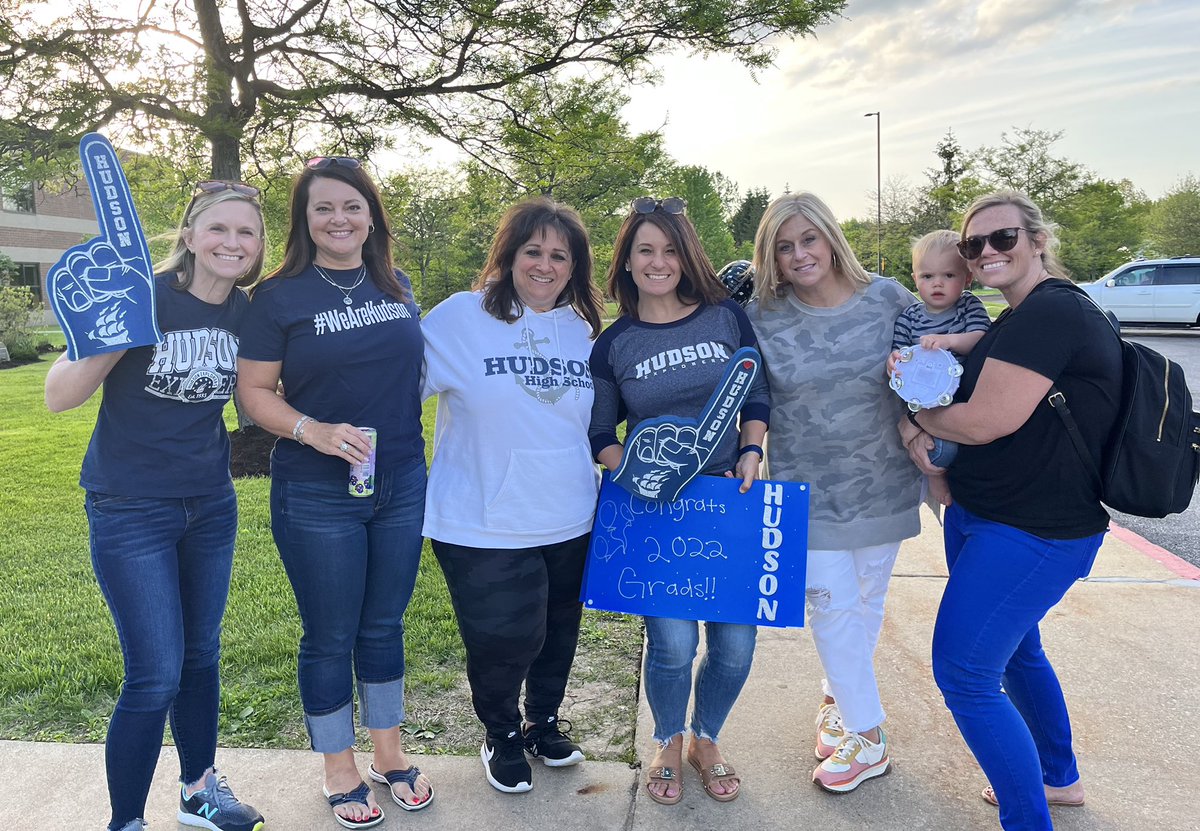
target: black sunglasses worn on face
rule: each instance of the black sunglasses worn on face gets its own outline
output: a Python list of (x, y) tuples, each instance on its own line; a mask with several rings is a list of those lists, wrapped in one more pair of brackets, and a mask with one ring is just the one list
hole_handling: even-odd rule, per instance
[(309, 159), (306, 163), (306, 167), (316, 169), (324, 169), (334, 165), (338, 165), (353, 169), (361, 168), (361, 161), (351, 157), (335, 156), (319, 156)]
[(206, 180), (197, 183), (193, 197), (202, 194), (213, 194), (229, 190), (252, 199), (257, 199), (260, 194), (260, 189), (243, 183), (220, 180)]
[(1021, 230), (1030, 233), (1028, 229), (1016, 227), (998, 229), (986, 235), (976, 235), (970, 236), (957, 243), (957, 247), (960, 254), (964, 259), (973, 260), (981, 257), (985, 244), (990, 244), (993, 249), (998, 252), (1007, 252), (1016, 246)]
[(687, 206), (686, 200), (679, 197), (669, 197), (661, 199), (651, 196), (642, 196), (634, 199), (631, 204), (631, 210), (638, 214), (651, 214), (658, 209), (664, 213), (676, 215), (684, 214)]

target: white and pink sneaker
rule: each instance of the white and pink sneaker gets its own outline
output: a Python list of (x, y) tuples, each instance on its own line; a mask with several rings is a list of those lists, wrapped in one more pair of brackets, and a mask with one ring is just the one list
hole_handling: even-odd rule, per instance
[(837, 793), (845, 793), (853, 790), (865, 780), (883, 775), (888, 772), (890, 761), (887, 751), (886, 737), (881, 729), (879, 742), (873, 742), (858, 733), (848, 732), (833, 753), (813, 771), (813, 781), (823, 789)]
[(821, 706), (818, 712), (816, 721), (817, 731), (815, 755), (818, 760), (825, 760), (832, 755), (845, 736), (845, 732), (842, 723), (840, 712), (836, 703), (829, 703)]

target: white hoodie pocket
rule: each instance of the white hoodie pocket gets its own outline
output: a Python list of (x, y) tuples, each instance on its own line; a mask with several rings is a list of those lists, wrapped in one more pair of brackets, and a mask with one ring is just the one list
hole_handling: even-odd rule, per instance
[(486, 506), (486, 526), (498, 530), (533, 533), (571, 527), (590, 519), (595, 507), (596, 472), (586, 446), (582, 444), (570, 448), (550, 449), (519, 449), (511, 451), (507, 469), (497, 492)]

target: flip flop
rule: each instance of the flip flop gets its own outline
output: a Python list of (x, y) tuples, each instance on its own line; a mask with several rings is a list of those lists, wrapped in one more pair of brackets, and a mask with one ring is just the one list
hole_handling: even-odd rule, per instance
[[(322, 787), (322, 791), (332, 809), (345, 804), (356, 803), (369, 807), (368, 798), (370, 790), (366, 782), (360, 782), (360, 785), (351, 791), (339, 793), (330, 793), (327, 788)], [(376, 807), (373, 814), (365, 819), (356, 821), (342, 816), (334, 811), (333, 815), (336, 821), (345, 828), (354, 829), (364, 829), (376, 826), (383, 822), (385, 817), (382, 809)]]
[[(722, 762), (714, 764), (707, 769), (703, 768), (699, 761), (689, 755), (688, 762), (701, 776), (703, 788), (708, 796), (719, 802), (730, 802), (738, 798), (741, 792), (740, 779), (732, 765)], [(731, 779), (737, 782), (739, 787), (732, 792), (718, 793), (711, 788), (712, 783), (719, 779)]]
[(406, 769), (393, 769), (380, 774), (372, 763), (368, 770), (368, 775), (373, 781), (388, 785), (393, 801), (405, 811), (416, 811), (421, 810), (429, 806), (433, 800), (434, 791), (431, 785), (426, 797), (421, 801), (412, 803), (404, 801), (394, 790), (393, 786), (399, 783), (406, 785), (415, 796), (416, 790), (415, 786), (417, 778), (421, 773), (420, 768), (414, 765)]
[[(1048, 804), (1053, 806), (1072, 807), (1081, 807), (1085, 804), (1083, 800), (1068, 800), (1059, 798), (1047, 797)], [(993, 806), (1000, 807), (992, 786), (988, 785), (982, 790), (981, 795), (984, 800)]]
[[(646, 789), (650, 798), (657, 803), (665, 805), (675, 805), (682, 799), (682, 784), (677, 771), (673, 768), (665, 766), (648, 768), (647, 773)], [(678, 787), (677, 793), (672, 797), (656, 794), (649, 786), (656, 781), (659, 782), (676, 783)]]

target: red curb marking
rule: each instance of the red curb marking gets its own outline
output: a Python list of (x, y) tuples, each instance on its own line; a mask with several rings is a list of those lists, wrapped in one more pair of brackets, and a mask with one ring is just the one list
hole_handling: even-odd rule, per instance
[(1110, 521), (1110, 530), (1115, 537), (1130, 545), (1141, 553), (1156, 561), (1180, 577), (1187, 579), (1200, 580), (1200, 568), (1195, 566), (1163, 548), (1147, 540), (1133, 531)]

